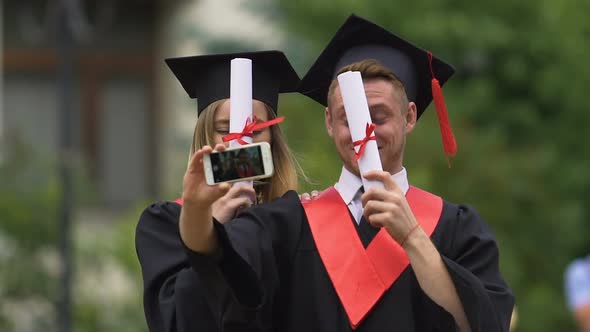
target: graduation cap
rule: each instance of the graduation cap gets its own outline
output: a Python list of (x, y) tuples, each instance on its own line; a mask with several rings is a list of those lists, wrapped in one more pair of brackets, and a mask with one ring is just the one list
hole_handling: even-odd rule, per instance
[(452, 75), (455, 70), (452, 66), (435, 57), (429, 52), (420, 48), (373, 23), (355, 15), (351, 15), (340, 28), (316, 60), (300, 83), (299, 92), (327, 107), (328, 90), (331, 83), (336, 77), (340, 69), (347, 65), (367, 59), (374, 59), (393, 72), (396, 77), (402, 82), (409, 100), (415, 102), (417, 109), (417, 118), (421, 116), (434, 97), (445, 152), (449, 157), (456, 153), (456, 143), (450, 127), (441, 87)]
[(283, 52), (273, 50), (266, 51), (220, 54), (182, 57), (170, 58), (164, 60), (191, 98), (196, 98), (198, 103), (198, 115), (212, 102), (230, 97), (230, 61), (235, 58), (246, 58), (252, 60), (252, 98), (266, 103), (277, 113), (278, 93), (295, 92), (300, 79)]

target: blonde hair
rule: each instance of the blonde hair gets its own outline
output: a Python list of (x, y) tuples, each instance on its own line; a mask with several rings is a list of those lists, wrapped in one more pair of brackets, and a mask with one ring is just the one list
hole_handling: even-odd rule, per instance
[[(298, 175), (306, 179), (304, 172), (287, 144), (283, 133), (278, 125), (274, 125), (270, 127), (272, 140), (271, 145), (271, 151), (273, 159), (274, 169), (274, 173), (271, 178), (267, 180), (263, 186), (256, 188), (258, 199), (258, 203), (268, 202), (283, 195), (287, 190), (298, 190)], [(201, 113), (198, 118), (195, 127), (190, 152), (191, 157), (197, 149), (201, 149), (204, 145), (215, 146), (214, 135), (215, 130), (214, 121), (216, 112), (226, 99), (216, 101), (207, 106)], [(264, 104), (269, 120), (276, 118), (276, 114), (269, 105)]]
[[(363, 80), (378, 79), (382, 79), (391, 83), (393, 86), (401, 106), (402, 112), (406, 112), (409, 101), (403, 84), (399, 78), (389, 69), (376, 60), (372, 59), (368, 59), (350, 64), (343, 67), (339, 70), (337, 75), (349, 71), (357, 71), (361, 73)], [(328, 95), (328, 108), (335, 89), (338, 85), (338, 80), (334, 79), (329, 86)]]

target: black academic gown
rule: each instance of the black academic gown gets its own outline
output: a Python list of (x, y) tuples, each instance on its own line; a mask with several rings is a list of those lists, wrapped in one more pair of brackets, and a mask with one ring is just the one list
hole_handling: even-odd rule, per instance
[(212, 309), (206, 299), (204, 286), (196, 272), (190, 266), (185, 248), (180, 238), (178, 225), (180, 212), (180, 205), (169, 202), (159, 202), (148, 207), (141, 216), (136, 231), (136, 249), (141, 266), (144, 285), (144, 308), (147, 324), (151, 332), (213, 332), (220, 331), (219, 326), (223, 325), (227, 331), (232, 329), (233, 322), (239, 322), (241, 331), (247, 331), (251, 328), (244, 325), (244, 321), (252, 320), (247, 317), (249, 311), (240, 309), (234, 302), (228, 288), (222, 284), (216, 295), (216, 303), (223, 308), (223, 314), (220, 308)]
[[(217, 257), (204, 256), (185, 249), (190, 264), (206, 286), (204, 294), (214, 317), (230, 317), (219, 323), (229, 330), (241, 326), (262, 331), (352, 331), (351, 326), (318, 253), (303, 209), (296, 193), (290, 192), (279, 200), (250, 209), (231, 222), (224, 225), (215, 223), (222, 254)], [(507, 331), (514, 300), (498, 270), (498, 250), (492, 234), (481, 218), (471, 208), (444, 202), (442, 214), (431, 238), (441, 254), (458, 292), (473, 331)], [(355, 331), (455, 331), (456, 327), (452, 316), (428, 298), (421, 289), (409, 265), (368, 314)], [(188, 307), (202, 303), (192, 298), (175, 298), (177, 306)], [(162, 265), (170, 265), (167, 260), (161, 260)], [(164, 320), (173, 320), (175, 316), (167, 316)], [(159, 270), (166, 272), (168, 268), (161, 266)], [(244, 311), (249, 314), (231, 314)]]
[(158, 203), (147, 208), (140, 218), (136, 232), (136, 249), (141, 266), (144, 283), (144, 307), (147, 324), (151, 332), (194, 331), (216, 331), (216, 320), (205, 299), (202, 285), (198, 276), (188, 263), (179, 235), (178, 225), (180, 206), (174, 203)]

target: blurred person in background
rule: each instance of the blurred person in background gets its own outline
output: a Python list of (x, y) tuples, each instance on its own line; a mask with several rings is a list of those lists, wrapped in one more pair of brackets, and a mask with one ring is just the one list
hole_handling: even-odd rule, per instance
[[(144, 283), (144, 311), (151, 332), (194, 331), (218, 331), (221, 324), (227, 330), (236, 315), (242, 322), (247, 315), (246, 311), (236, 310), (229, 315), (215, 316), (205, 300), (205, 290), (196, 273), (192, 270), (179, 235), (178, 223), (183, 201), (179, 200), (173, 202), (158, 202), (146, 208), (140, 218), (136, 233), (136, 248), (142, 271)], [(226, 144), (222, 138), (229, 134), (230, 105), (229, 100), (230, 61), (234, 58), (247, 58), (252, 60), (253, 92), (253, 115), (259, 123), (268, 123), (275, 118), (279, 93), (294, 92), (300, 79), (282, 52), (276, 51), (197, 56), (167, 59), (167, 63), (189, 95), (198, 100), (198, 119), (195, 126), (190, 155), (205, 145)], [(304, 175), (290, 150), (278, 125), (263, 126), (252, 133), (254, 142), (266, 142), (270, 143), (275, 172), (272, 177), (255, 183), (254, 188), (242, 185), (234, 185), (213, 203), (211, 209), (212, 214), (219, 222), (224, 223), (232, 219), (238, 211), (248, 208), (254, 203), (263, 203), (279, 197), (289, 190), (297, 190), (298, 174)], [(224, 299), (231, 303), (231, 297), (226, 291)]]
[(567, 268), (565, 274), (565, 293), (568, 307), (572, 313), (580, 332), (590, 332), (590, 256), (577, 259), (570, 263)]
[[(186, 203), (180, 218), (180, 233), (193, 267), (212, 290), (229, 287), (243, 310), (251, 311), (258, 324), (246, 319), (241, 323), (244, 327), (257, 326), (262, 330), (293, 331), (483, 331), (496, 332), (508, 331), (514, 299), (499, 270), (499, 253), (495, 238), (488, 226), (472, 207), (448, 202), (439, 197), (409, 185), (403, 159), (406, 136), (412, 131), (418, 118), (434, 98), (433, 75), (443, 83), (455, 72), (451, 66), (372, 23), (352, 15), (340, 29), (302, 80), (300, 91), (325, 106), (325, 126), (343, 163), (341, 176), (337, 184), (323, 192), (317, 198), (301, 203), (296, 193), (290, 192), (273, 202), (253, 207), (227, 224), (218, 223), (212, 215), (199, 213), (226, 192), (222, 186), (209, 186), (204, 182), (202, 156), (214, 150), (205, 146), (192, 157), (183, 182), (183, 197)], [(384, 171), (361, 174), (368, 180), (381, 182), (385, 188), (371, 188), (364, 192), (356, 157), (358, 153), (351, 139), (349, 126), (366, 126), (347, 122), (336, 75), (346, 71), (359, 71), (362, 76), (381, 161)], [(212, 293), (207, 299), (221, 317), (233, 309)], [(437, 94), (435, 104), (443, 98)]]

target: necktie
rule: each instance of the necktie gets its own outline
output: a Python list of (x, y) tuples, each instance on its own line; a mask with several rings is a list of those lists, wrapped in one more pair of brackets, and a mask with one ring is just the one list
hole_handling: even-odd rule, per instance
[[(369, 245), (372, 240), (376, 235), (378, 233), (379, 229), (371, 226), (366, 220), (363, 213), (362, 203), (360, 200), (360, 194), (359, 199), (358, 205), (360, 212), (360, 219), (357, 230), (362, 243), (365, 248)], [(364, 193), (364, 188), (362, 185), (359, 191), (361, 195)]]

